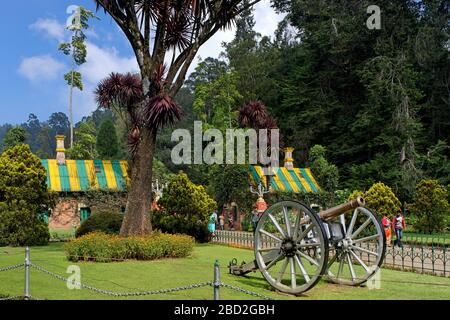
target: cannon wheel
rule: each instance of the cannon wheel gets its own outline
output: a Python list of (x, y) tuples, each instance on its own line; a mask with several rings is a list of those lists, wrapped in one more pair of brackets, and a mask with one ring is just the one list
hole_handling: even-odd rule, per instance
[(386, 245), (386, 237), (381, 223), (376, 215), (366, 208), (361, 207), (354, 210), (349, 217), (345, 215), (340, 216), (340, 222), (343, 228), (345, 239), (336, 243), (331, 243), (330, 258), (327, 273), (330, 281), (337, 284), (355, 286), (361, 285), (369, 280), (380, 268), (384, 260)]
[(278, 291), (289, 294), (300, 294), (312, 288), (320, 279), (326, 270), (328, 258), (328, 242), (323, 225), (320, 219), (310, 208), (296, 201), (282, 201), (268, 208), (261, 218), (255, 231), (255, 254), (257, 266), (268, 283)]

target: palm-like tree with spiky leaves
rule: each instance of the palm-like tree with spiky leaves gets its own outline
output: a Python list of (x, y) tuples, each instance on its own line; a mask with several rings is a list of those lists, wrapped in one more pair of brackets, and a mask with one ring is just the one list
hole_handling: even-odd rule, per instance
[[(201, 46), (220, 30), (231, 26), (237, 16), (261, 0), (96, 0), (97, 10), (101, 8), (108, 13), (125, 34), (135, 53), (140, 71), (139, 75), (125, 74), (127, 75), (114, 74), (100, 83), (96, 92), (99, 105), (106, 108), (117, 108), (128, 120), (130, 128), (129, 141), (133, 157), (131, 172), (131, 180), (125, 217), (121, 231), (121, 236), (144, 235), (152, 232), (152, 226), (150, 217), (151, 197), (152, 168), (156, 137), (159, 129), (180, 117), (180, 109), (172, 99), (183, 84), (189, 68)], [(170, 61), (168, 67), (164, 66), (165, 61)]]

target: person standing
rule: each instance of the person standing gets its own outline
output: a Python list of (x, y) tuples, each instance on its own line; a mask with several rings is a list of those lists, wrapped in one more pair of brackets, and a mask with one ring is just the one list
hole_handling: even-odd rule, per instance
[(209, 221), (208, 227), (208, 231), (210, 232), (209, 240), (210, 240), (214, 237), (215, 237), (216, 226), (217, 220), (217, 214), (215, 210), (214, 211), (211, 215)]
[(217, 210), (214, 210), (212, 214), (212, 216), (214, 219), (214, 224), (217, 225), (218, 223), (218, 217)]
[(220, 229), (223, 231), (224, 230), (225, 220), (224, 214), (222, 213), (219, 218)]
[(259, 221), (260, 217), (259, 213), (255, 207), (252, 212), (251, 220), (252, 224), (253, 232), (255, 232)]
[(385, 215), (382, 219), (382, 223), (386, 237), (386, 242), (388, 246), (391, 246), (392, 244), (392, 233), (391, 220)]
[(403, 215), (399, 212), (398, 212), (393, 221), (393, 225), (395, 232), (396, 236), (396, 240), (394, 246), (397, 245), (399, 246), (397, 247), (403, 247), (402, 241), (403, 231), (406, 230), (406, 226), (405, 221)]

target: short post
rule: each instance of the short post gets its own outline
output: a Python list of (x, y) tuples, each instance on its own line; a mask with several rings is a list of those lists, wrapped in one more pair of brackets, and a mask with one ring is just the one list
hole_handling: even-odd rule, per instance
[(26, 248), (25, 263), (25, 276), (24, 295), (24, 300), (30, 300), (30, 289), (29, 285), (30, 277), (30, 251), (29, 247)]
[(216, 301), (220, 300), (220, 293), (219, 295), (220, 287), (220, 275), (219, 262), (217, 259), (214, 265), (214, 300)]

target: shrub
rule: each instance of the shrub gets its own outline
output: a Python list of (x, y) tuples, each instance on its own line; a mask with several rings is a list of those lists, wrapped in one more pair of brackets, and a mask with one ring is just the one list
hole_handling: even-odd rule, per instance
[(45, 168), (43, 167), (39, 158), (31, 152), (29, 146), (24, 144), (11, 147), (2, 153), (0, 157), (0, 245), (24, 246), (25, 245), (44, 245), (48, 243), (49, 239), (49, 233), (47, 225), (40, 219), (40, 215), (55, 205), (55, 195), (48, 191), (46, 183), (47, 178)]
[(192, 252), (193, 248), (195, 242), (193, 238), (185, 235), (172, 235), (159, 232), (155, 232), (151, 235), (143, 237), (136, 237), (122, 238), (116, 235), (110, 235), (100, 232), (95, 232), (83, 236), (68, 243), (64, 246), (67, 258), (71, 261), (76, 262), (81, 261), (108, 262), (120, 260), (152, 260), (166, 258), (180, 258), (189, 256)]
[(0, 246), (39, 246), (48, 244), (50, 237), (49, 229), (46, 223), (38, 218), (26, 208), (14, 210), (9, 209), (4, 206), (0, 206)]
[(152, 220), (154, 227), (165, 232), (174, 233), (181, 233), (191, 235), (201, 242), (207, 241), (209, 234), (207, 226), (210, 215), (217, 205), (215, 201), (208, 195), (204, 187), (195, 185), (191, 182), (186, 174), (182, 173), (172, 178), (168, 186), (165, 190), (162, 198), (160, 199), (159, 204), (163, 209), (159, 212), (153, 212)]
[(375, 184), (363, 195), (367, 203), (367, 207), (371, 209), (380, 216), (385, 216), (391, 217), (401, 210), (401, 204), (399, 200), (394, 193), (390, 187), (380, 182)]
[(447, 197), (447, 191), (445, 187), (439, 184), (438, 180), (422, 180), (417, 185), (413, 204), (407, 208), (415, 215), (416, 219), (414, 219), (414, 228), (420, 232), (432, 233), (435, 232), (440, 232), (444, 230), (446, 226), (446, 221), (449, 217), (450, 211), (450, 206)]
[(76, 232), (76, 238), (96, 231), (101, 232), (108, 234), (119, 234), (123, 219), (123, 215), (118, 213), (95, 213), (82, 223)]

